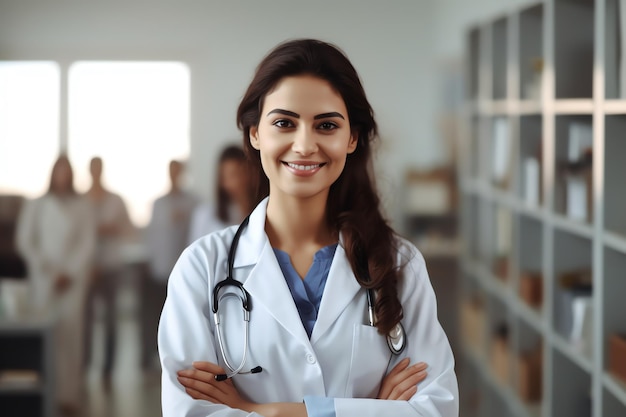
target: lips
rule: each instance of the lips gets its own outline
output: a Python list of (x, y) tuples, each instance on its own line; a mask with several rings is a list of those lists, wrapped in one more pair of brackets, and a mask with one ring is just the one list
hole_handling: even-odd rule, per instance
[(290, 162), (282, 161), (282, 163), (289, 171), (295, 175), (300, 176), (309, 176), (313, 175), (319, 171), (327, 163), (323, 162), (303, 161), (296, 161)]

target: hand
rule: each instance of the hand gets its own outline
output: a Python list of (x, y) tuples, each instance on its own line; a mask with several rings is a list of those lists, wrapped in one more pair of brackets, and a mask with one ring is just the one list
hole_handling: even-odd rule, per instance
[(397, 364), (383, 380), (378, 395), (377, 399), (396, 400), (401, 400), (408, 401), (417, 391), (417, 384), (423, 381), (427, 375), (427, 364), (421, 363), (409, 366), (410, 358), (405, 358)]
[(66, 274), (62, 274), (58, 276), (57, 276), (54, 283), (54, 288), (57, 293), (61, 294), (67, 291), (72, 284), (72, 280)]
[(178, 380), (185, 388), (186, 393), (195, 399), (199, 399), (209, 401), (213, 403), (222, 404), (249, 412), (254, 404), (243, 399), (234, 386), (231, 379), (220, 381), (215, 380), (215, 375), (226, 373), (223, 368), (210, 362), (194, 362), (192, 369), (183, 370), (178, 372)]

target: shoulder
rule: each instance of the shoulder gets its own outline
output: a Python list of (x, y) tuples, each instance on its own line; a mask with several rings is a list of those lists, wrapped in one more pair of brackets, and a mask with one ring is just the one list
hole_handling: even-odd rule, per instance
[(236, 226), (232, 226), (221, 230), (210, 233), (196, 240), (188, 246), (181, 256), (181, 262), (191, 261), (200, 262), (205, 265), (205, 269), (216, 269), (222, 262), (226, 262), (231, 243), (236, 231)]
[(427, 271), (425, 260), (422, 254), (415, 245), (406, 239), (396, 235), (395, 240), (397, 255), (396, 264), (401, 276), (400, 289), (403, 294), (412, 293), (425, 284), (431, 285)]

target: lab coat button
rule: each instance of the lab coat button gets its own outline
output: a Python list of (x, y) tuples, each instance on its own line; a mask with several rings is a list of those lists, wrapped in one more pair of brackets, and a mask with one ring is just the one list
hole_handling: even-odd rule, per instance
[(306, 359), (309, 364), (315, 364), (316, 362), (316, 361), (315, 357), (311, 354), (310, 353), (306, 355)]

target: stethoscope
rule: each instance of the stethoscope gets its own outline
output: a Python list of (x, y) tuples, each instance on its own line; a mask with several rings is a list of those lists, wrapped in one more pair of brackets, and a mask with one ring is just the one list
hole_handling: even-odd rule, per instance
[[(255, 374), (263, 371), (262, 366), (257, 366), (247, 371), (243, 371), (246, 361), (249, 348), (249, 328), (250, 312), (252, 308), (249, 294), (241, 282), (233, 278), (233, 273), (234, 259), (241, 234), (250, 221), (248, 215), (239, 226), (233, 238), (230, 248), (228, 258), (228, 275), (226, 279), (216, 284), (213, 290), (213, 302), (212, 309), (216, 332), (220, 353), (229, 372), (215, 375), (215, 380), (222, 381), (231, 378), (237, 374)], [(229, 361), (224, 344), (221, 329), (221, 324), (219, 316), (219, 302), (228, 297), (234, 297), (239, 299), (242, 303), (245, 326), (244, 333), (244, 345), (243, 356), (239, 365), (235, 366)], [(406, 334), (404, 328), (399, 322), (389, 333), (386, 337), (387, 344), (392, 354), (397, 355), (403, 352), (406, 346)], [(367, 289), (368, 319), (370, 326), (375, 327), (374, 302), (374, 293), (373, 289)], [(239, 293), (223, 292), (220, 297), (220, 291), (224, 288), (230, 286), (236, 288)]]

